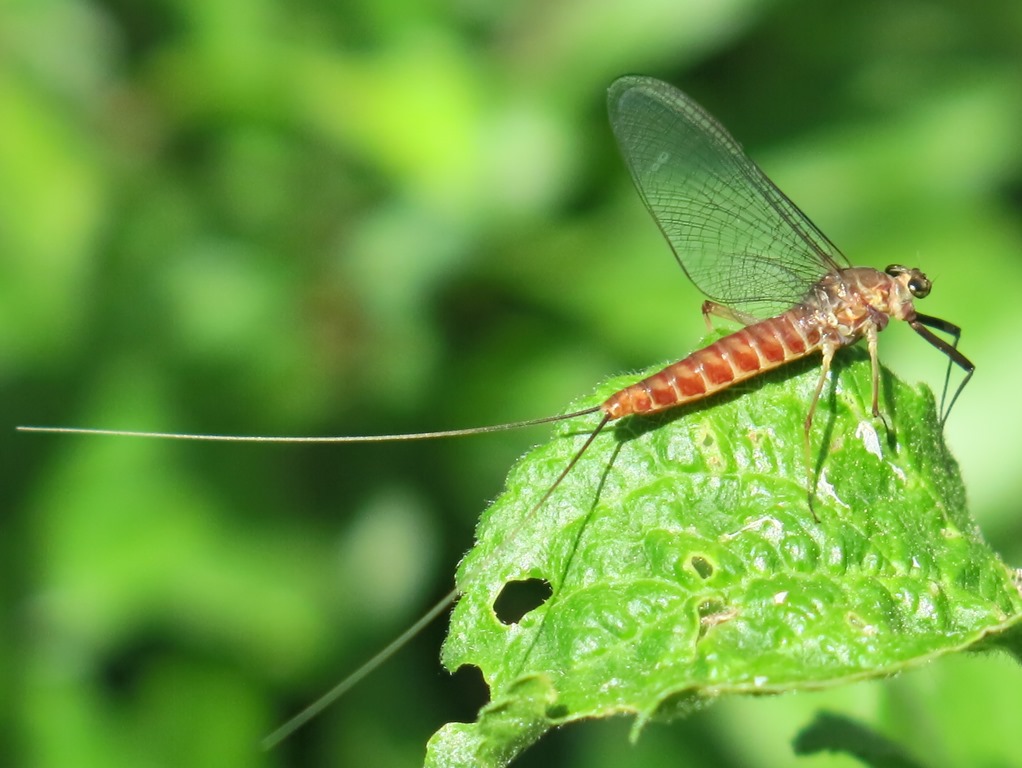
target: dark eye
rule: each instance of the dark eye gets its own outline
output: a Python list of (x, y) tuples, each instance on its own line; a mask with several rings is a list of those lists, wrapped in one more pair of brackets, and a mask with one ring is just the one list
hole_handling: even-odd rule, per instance
[(908, 286), (910, 291), (915, 297), (922, 298), (926, 297), (930, 291), (930, 284), (928, 280), (923, 280), (916, 278), (909, 280)]

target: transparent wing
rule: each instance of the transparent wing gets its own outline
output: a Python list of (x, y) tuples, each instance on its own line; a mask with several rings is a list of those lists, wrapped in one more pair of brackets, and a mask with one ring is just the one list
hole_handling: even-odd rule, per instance
[(610, 121), (622, 153), (638, 191), (688, 277), (708, 298), (760, 318), (776, 315), (802, 300), (812, 285), (827, 273), (849, 265), (845, 257), (745, 154), (738, 142), (712, 117), (686, 95), (666, 83), (647, 77), (623, 77), (614, 82), (607, 93)]

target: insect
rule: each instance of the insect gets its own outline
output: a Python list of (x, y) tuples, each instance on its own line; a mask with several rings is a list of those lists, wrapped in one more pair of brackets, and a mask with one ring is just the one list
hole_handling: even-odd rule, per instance
[[(819, 351), (822, 359), (818, 381), (803, 424), (808, 509), (812, 512), (813, 480), (810, 452), (813, 418), (837, 349), (866, 339), (872, 366), (872, 415), (880, 419), (877, 338), (892, 318), (907, 322), (911, 328), (950, 359), (941, 404), (942, 424), (974, 371), (974, 366), (957, 348), (962, 329), (952, 323), (917, 312), (913, 302), (930, 294), (931, 282), (920, 270), (893, 264), (883, 271), (851, 265), (834, 244), (776, 187), (716, 120), (678, 89), (652, 78), (629, 76), (614, 81), (608, 92), (610, 123), (641, 198), (667, 240), (685, 274), (708, 298), (701, 309), (709, 327), (714, 316), (736, 321), (744, 327), (652, 375), (613, 394), (601, 405), (554, 417), (479, 428), (399, 435), (310, 438), (232, 437), (95, 430), (24, 428), (30, 430), (97, 433), (183, 439), (314, 442), (381, 442), (479, 434), (598, 414), (600, 419), (583, 445), (528, 513), (537, 514), (607, 424), (630, 415), (648, 415), (701, 400), (735, 384)], [(267, 739), (272, 744), (294, 731), (376, 668), (457, 598), (457, 590), (448, 594), (408, 630), (346, 680)], [(966, 372), (962, 381), (944, 408), (952, 363)], [(951, 343), (934, 334), (930, 328), (950, 335)]]

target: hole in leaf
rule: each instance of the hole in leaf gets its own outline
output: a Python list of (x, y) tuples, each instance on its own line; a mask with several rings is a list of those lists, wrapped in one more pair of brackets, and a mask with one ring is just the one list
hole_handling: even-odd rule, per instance
[(709, 560), (702, 556), (698, 555), (694, 555), (690, 557), (689, 562), (694, 571), (703, 579), (708, 579), (714, 574), (714, 566)]
[(453, 673), (449, 682), (455, 693), (451, 698), (453, 706), (449, 714), (445, 712), (444, 717), (451, 719), (465, 718), (470, 722), (476, 717), (480, 709), (491, 701), (490, 690), (479, 667), (471, 664), (465, 664)]
[(552, 589), (549, 583), (543, 579), (534, 578), (525, 580), (512, 581), (507, 583), (493, 604), (494, 613), (503, 624), (510, 625), (519, 622), (524, 615), (542, 605), (552, 594)]
[(729, 606), (720, 599), (712, 598), (700, 603), (697, 609), (700, 624), (699, 631), (699, 639), (702, 639), (713, 627), (728, 622), (737, 615), (737, 609)]
[(709, 618), (722, 613), (726, 612), (726, 607), (722, 601), (718, 599), (707, 599), (700, 603), (697, 610), (701, 621), (705, 622)]

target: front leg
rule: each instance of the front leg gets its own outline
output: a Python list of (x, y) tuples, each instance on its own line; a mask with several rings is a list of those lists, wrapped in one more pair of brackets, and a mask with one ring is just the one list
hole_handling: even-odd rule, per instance
[[(914, 320), (909, 321), (910, 326), (929, 343), (934, 346), (948, 357), (949, 361), (940, 403), (941, 425), (944, 425), (954, 404), (973, 374), (975, 369), (974, 364), (956, 349), (961, 335), (961, 327), (939, 318), (917, 313)], [(952, 364), (959, 365), (965, 372), (965, 377), (955, 392), (945, 410), (945, 404), (948, 391), (951, 368)], [(948, 345), (945, 341), (936, 336), (924, 326), (937, 329), (950, 335), (954, 339), (953, 344)]]

